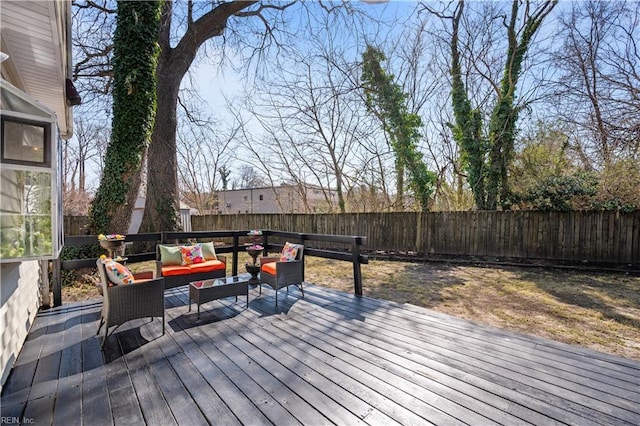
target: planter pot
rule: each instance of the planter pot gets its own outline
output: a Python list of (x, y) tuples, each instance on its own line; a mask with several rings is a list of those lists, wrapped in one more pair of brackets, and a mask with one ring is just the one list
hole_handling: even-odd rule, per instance
[(247, 272), (251, 274), (251, 278), (249, 282), (251, 284), (258, 284), (259, 282), (258, 275), (260, 271), (260, 265), (247, 263), (245, 265)]

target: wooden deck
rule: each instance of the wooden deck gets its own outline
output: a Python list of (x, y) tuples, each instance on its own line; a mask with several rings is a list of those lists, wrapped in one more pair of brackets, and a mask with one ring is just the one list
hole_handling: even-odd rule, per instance
[(640, 362), (479, 325), (418, 307), (359, 297), (307, 284), (303, 300), (298, 290), (280, 291), (278, 311), (274, 306), (273, 291), (264, 286), (261, 299), (253, 288), (249, 310), (243, 298), (230, 298), (205, 304), (199, 322), (194, 311), (188, 312), (186, 287), (166, 291), (167, 334), (161, 336), (161, 321), (135, 320), (120, 328), (100, 352), (100, 340), (96, 335), (101, 300), (68, 305), (40, 312), (1, 396), (3, 424), (21, 420), (39, 425), (166, 424), (202, 425), (267, 424), (283, 425), (360, 424), (380, 425), (465, 424), (512, 424), (640, 425)]

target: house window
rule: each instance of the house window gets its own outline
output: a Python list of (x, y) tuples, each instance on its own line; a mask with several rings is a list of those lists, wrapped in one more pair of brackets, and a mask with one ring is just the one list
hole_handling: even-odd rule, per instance
[(245, 202), (246, 201), (248, 200), (248, 196), (245, 195), (243, 198)]
[(261, 193), (259, 196), (259, 200), (262, 201), (264, 200), (264, 197)]
[(50, 166), (51, 162), (51, 157), (49, 126), (32, 121), (3, 116), (1, 122), (2, 146), (2, 163), (42, 166)]
[(0, 157), (0, 263), (26, 260), (40, 260), (57, 258), (63, 244), (61, 179), (60, 172), (57, 166), (61, 152), (54, 143), (56, 131), (54, 114), (5, 81), (1, 81), (2, 99)]
[(0, 198), (2, 225), (1, 224), (2, 238), (0, 249), (0, 255), (2, 259), (52, 255), (53, 236), (52, 219), (52, 184), (52, 174), (48, 172), (39, 172), (20, 170), (9, 170), (3, 167), (1, 174), (1, 191)]

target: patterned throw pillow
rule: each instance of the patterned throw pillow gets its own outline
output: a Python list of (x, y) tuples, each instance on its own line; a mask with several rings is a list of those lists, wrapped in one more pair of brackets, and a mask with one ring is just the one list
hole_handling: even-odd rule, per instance
[(182, 265), (187, 265), (204, 262), (204, 258), (202, 253), (202, 249), (200, 244), (189, 246), (181, 246), (180, 249), (182, 257)]
[(282, 250), (280, 258), (280, 261), (286, 262), (293, 261), (296, 259), (297, 254), (299, 246), (299, 245), (286, 242), (286, 243)]
[(201, 243), (202, 253), (205, 260), (217, 260), (217, 256), (215, 252), (215, 247), (213, 242), (210, 242), (206, 243)]
[(123, 265), (109, 258), (103, 260), (106, 271), (108, 277), (111, 282), (115, 285), (126, 285), (134, 283), (134, 277), (132, 273)]

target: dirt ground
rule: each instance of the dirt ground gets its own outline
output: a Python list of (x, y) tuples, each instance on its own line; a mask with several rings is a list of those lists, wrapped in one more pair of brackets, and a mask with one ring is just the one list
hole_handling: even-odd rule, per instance
[[(485, 324), (577, 345), (633, 359), (640, 360), (640, 276), (626, 273), (586, 272), (548, 268), (502, 267), (488, 267), (429, 262), (417, 263), (390, 261), (372, 261), (367, 265), (362, 265), (364, 296), (390, 300), (401, 303), (409, 303)], [(305, 280), (311, 283), (353, 293), (353, 274), (351, 265), (341, 262), (308, 257), (305, 266)], [(99, 296), (96, 285), (98, 279), (88, 270), (78, 273), (76, 284), (63, 287), (63, 302)], [(149, 270), (152, 265), (138, 264), (129, 266), (135, 271)]]

